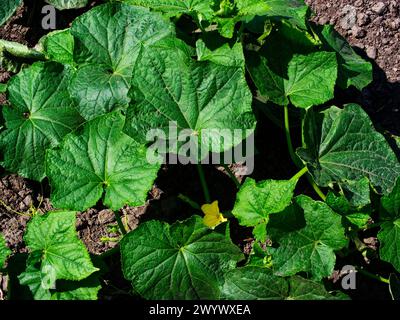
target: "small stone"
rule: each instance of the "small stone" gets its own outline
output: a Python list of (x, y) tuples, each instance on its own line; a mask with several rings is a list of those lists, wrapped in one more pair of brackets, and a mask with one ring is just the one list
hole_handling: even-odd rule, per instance
[(342, 9), (342, 16), (343, 16), (340, 20), (340, 26), (345, 30), (349, 30), (356, 24), (357, 18), (357, 14), (355, 6), (347, 5)]
[(368, 57), (372, 59), (376, 59), (377, 55), (377, 49), (374, 47), (367, 47), (366, 53)]
[(98, 213), (98, 221), (102, 224), (104, 224), (109, 223), (114, 221), (114, 217), (115, 217), (113, 212), (109, 210), (103, 210)]
[(398, 18), (396, 19), (391, 22), (390, 23), (390, 28), (393, 30), (398, 30), (400, 27), (400, 19)]
[(353, 26), (353, 28), (351, 30), (352, 35), (358, 39), (363, 38), (366, 36), (366, 31), (363, 29), (362, 29), (357, 26)]
[(383, 38), (382, 41), (383, 46), (384, 45), (388, 45), (390, 42), (390, 40), (386, 38)]
[(325, 25), (329, 23), (330, 22), (330, 18), (329, 18), (325, 16), (323, 18), (322, 16), (319, 20), (319, 24), (321, 25)]
[(371, 8), (373, 12), (379, 15), (385, 14), (384, 13), (387, 7), (387, 4), (386, 4), (382, 2), (379, 2), (376, 4)]
[(364, 4), (363, 0), (357, 0), (354, 4), (356, 7), (360, 7)]
[(361, 13), (357, 15), (357, 22), (358, 26), (364, 26), (368, 25), (371, 21), (370, 17), (367, 14)]

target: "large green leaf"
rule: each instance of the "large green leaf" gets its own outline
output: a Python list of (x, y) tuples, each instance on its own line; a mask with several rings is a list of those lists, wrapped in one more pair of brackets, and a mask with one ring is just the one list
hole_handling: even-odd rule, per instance
[[(146, 142), (146, 134), (152, 129), (162, 129), (168, 137), (169, 125), (175, 121), (178, 133), (189, 132), (191, 137), (199, 137), (200, 142), (192, 138), (190, 142), (202, 144), (202, 152), (214, 151), (219, 152), (227, 150), (241, 142), (243, 138), (238, 141), (232, 134), (233, 129), (252, 131), (255, 125), (255, 119), (251, 108), (252, 96), (246, 82), (243, 68), (218, 65), (207, 61), (203, 62), (194, 61), (189, 53), (189, 48), (180, 40), (160, 42), (142, 54), (142, 58), (133, 73), (131, 95), (136, 103), (129, 106), (125, 131), (139, 141)], [(228, 136), (223, 133), (230, 129)]]
[(380, 242), (379, 254), (381, 259), (391, 263), (395, 267), (397, 271), (400, 271), (400, 177), (397, 181), (396, 185), (390, 194), (381, 198), (381, 218), (383, 221), (380, 232), (378, 234), (378, 238)]
[(56, 8), (60, 10), (69, 9), (74, 9), (81, 8), (86, 6), (88, 2), (88, 0), (47, 0), (45, 1), (52, 5)]
[(377, 192), (386, 194), (392, 190), (400, 173), (400, 165), (394, 153), (381, 133), (376, 132), (370, 119), (360, 106), (351, 104), (342, 109), (332, 107), (322, 113), (315, 113), (311, 109), (306, 115), (304, 131), (305, 148), (298, 149), (298, 154), (306, 164), (318, 185), (326, 187), (334, 183), (345, 184), (349, 181), (358, 180), (366, 176)]
[(276, 213), (283, 211), (291, 202), (296, 184), (297, 180), (267, 180), (256, 183), (252, 178), (247, 178), (237, 194), (235, 205), (231, 213), (238, 219), (240, 224), (244, 226), (256, 226), (261, 230), (256, 230), (256, 234), (261, 236), (257, 239), (265, 241), (266, 231), (266, 224), (269, 219), (269, 214)]
[(58, 149), (50, 150), (47, 155), (47, 172), (52, 189), (51, 199), (54, 206), (60, 208), (65, 208), (77, 210), (84, 210), (95, 205), (104, 194), (103, 203), (115, 211), (126, 205), (139, 206), (144, 204), (148, 192), (158, 172), (160, 165), (148, 163), (146, 156), (146, 148), (133, 140), (122, 132), (125, 120), (120, 112), (113, 112), (90, 121), (84, 127), (82, 133), (68, 135)]
[(67, 86), (70, 79), (70, 72), (68, 68), (56, 63), (50, 62), (48, 63), (37, 63), (22, 71), (10, 80), (8, 87), (10, 106), (4, 106), (3, 113), (7, 129), (0, 134), (0, 148), (4, 154), (3, 166), (7, 169), (28, 178), (40, 181), (45, 177), (45, 150), (57, 146), (64, 136), (76, 128), (83, 120), (79, 115), (67, 91)]
[(57, 280), (61, 279), (78, 281), (86, 278), (97, 270), (93, 265), (83, 243), (78, 239), (76, 229), (75, 231), (76, 212), (70, 212), (54, 211), (42, 216), (37, 215), (29, 222), (24, 240), (31, 252), (27, 264), (27, 270), (19, 276), (20, 283), (29, 286), (36, 299), (45, 300), (50, 299), (51, 295), (50, 291), (55, 285)]
[[(324, 277), (330, 276), (333, 270), (336, 258), (334, 251), (342, 249), (347, 244), (347, 240), (344, 234), (344, 229), (341, 224), (341, 217), (330, 209), (325, 203), (313, 200), (306, 196), (299, 196), (295, 199), (297, 204), (304, 212), (304, 217), (306, 224), (304, 228), (289, 232), (283, 230), (278, 240), (279, 246), (277, 250), (272, 253), (273, 257), (273, 267), (276, 275), (285, 276), (290, 276), (302, 271), (310, 272), (313, 278), (319, 280)], [(275, 215), (278, 219), (280, 215)]]
[[(277, 62), (278, 66), (271, 67), (268, 57), (261, 55), (251, 54), (247, 61), (247, 67), (253, 80), (261, 94), (269, 99), (276, 104), (283, 105), (290, 103), (299, 108), (307, 108), (316, 105), (322, 104), (333, 98), (334, 94), (334, 88), (337, 76), (337, 62), (335, 53), (319, 51), (307, 54), (306, 55), (294, 54), (286, 66), (284, 58), (280, 61), (272, 60)], [(275, 70), (279, 68), (279, 73)]]
[(194, 216), (187, 220), (170, 225), (159, 221), (145, 222), (122, 239), (121, 244), (122, 266), (125, 278), (131, 281), (135, 291), (147, 299), (217, 299), (220, 295), (220, 286), (223, 282), (223, 273), (235, 267), (236, 263), (243, 258), (239, 248), (232, 244), (225, 234), (216, 232), (205, 226), (199, 216)]
[(116, 109), (125, 108), (129, 104), (128, 92), (133, 69), (140, 55), (144, 48), (174, 33), (171, 24), (162, 18), (159, 14), (150, 12), (145, 8), (135, 7), (124, 4), (112, 3), (98, 6), (76, 19), (71, 28), (71, 33), (75, 39), (75, 59), (78, 64), (77, 70), (69, 88), (71, 93), (78, 103), (80, 112), (87, 120)]
[(0, 4), (0, 26), (6, 22), (14, 13), (18, 7), (22, 2), (22, 0), (2, 0)]
[(212, 5), (213, 7), (214, 1), (212, 0), (118, 0), (118, 1), (126, 3), (133, 5), (137, 5), (147, 7), (167, 14), (168, 15), (173, 15), (188, 14), (194, 17), (200, 15), (206, 18), (210, 18), (213, 13)]
[(322, 284), (297, 276), (286, 278), (278, 277), (271, 274), (271, 271), (265, 268), (253, 267), (243, 267), (228, 272), (225, 276), (225, 282), (222, 291), (223, 298), (234, 300), (324, 300), (337, 299), (336, 297), (328, 293)]
[(339, 70), (338, 71), (338, 85), (343, 88), (347, 88), (353, 84), (357, 89), (361, 90), (373, 81), (372, 72), (372, 64), (368, 62), (358, 55), (345, 39), (336, 32), (333, 26), (329, 25), (323, 28), (321, 32), (320, 38), (327, 46), (329, 48), (333, 49), (338, 55)]
[(0, 269), (2, 269), (4, 265), (6, 260), (11, 253), (11, 251), (7, 246), (2, 234), (0, 234)]

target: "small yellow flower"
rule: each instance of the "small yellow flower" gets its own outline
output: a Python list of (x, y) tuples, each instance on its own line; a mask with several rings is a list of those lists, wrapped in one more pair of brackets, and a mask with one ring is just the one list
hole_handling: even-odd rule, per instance
[(219, 224), (227, 221), (227, 219), (220, 213), (218, 205), (218, 201), (214, 201), (213, 203), (209, 204), (205, 204), (201, 206), (201, 209), (205, 215), (203, 219), (203, 223), (210, 228), (214, 228), (219, 225)]

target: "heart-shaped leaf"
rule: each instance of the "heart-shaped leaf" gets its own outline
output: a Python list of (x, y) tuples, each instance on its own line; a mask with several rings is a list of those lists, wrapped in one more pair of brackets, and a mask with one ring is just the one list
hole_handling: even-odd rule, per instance
[(375, 131), (372, 123), (367, 114), (357, 104), (351, 104), (342, 109), (332, 107), (318, 114), (311, 110), (306, 115), (304, 131), (305, 148), (298, 149), (298, 156), (306, 163), (309, 170), (318, 185), (326, 187), (335, 182), (344, 185), (349, 181), (354, 181), (367, 177), (377, 192), (386, 194), (392, 190), (400, 173), (400, 164), (383, 135)]
[(126, 279), (131, 280), (134, 290), (147, 299), (215, 299), (219, 298), (224, 272), (235, 267), (236, 263), (243, 258), (239, 248), (232, 244), (225, 234), (214, 231), (205, 226), (199, 216), (194, 216), (188, 220), (170, 225), (159, 221), (150, 221), (142, 224), (136, 229), (123, 238), (121, 242), (122, 267)]
[(43, 63), (39, 62), (24, 70), (10, 80), (8, 87), (10, 106), (4, 106), (3, 115), (6, 122), (6, 130), (0, 134), (0, 148), (4, 153), (4, 160), (2, 164), (5, 168), (13, 172), (17, 172), (24, 177), (40, 181), (45, 177), (45, 155), (46, 149), (57, 146), (64, 136), (78, 127), (83, 120), (75, 108), (73, 102), (68, 93), (67, 86), (70, 79), (70, 69), (54, 62)]
[[(347, 244), (347, 240), (344, 234), (344, 229), (341, 224), (341, 216), (331, 210), (329, 206), (322, 202), (315, 201), (306, 196), (298, 196), (295, 203), (303, 210), (306, 226), (297, 230), (288, 232), (282, 231), (278, 238), (279, 248), (273, 252), (273, 267), (276, 275), (285, 276), (290, 276), (302, 271), (306, 271), (312, 274), (313, 279), (319, 280), (325, 277), (330, 276), (333, 270), (336, 258), (334, 251), (342, 249)], [(278, 215), (273, 215), (278, 219), (283, 216)]]
[(116, 211), (125, 205), (139, 206), (144, 204), (147, 194), (151, 187), (159, 169), (160, 164), (152, 164), (147, 161), (147, 151), (145, 147), (139, 144), (122, 132), (125, 120), (120, 112), (113, 112), (90, 121), (86, 123), (81, 133), (68, 135), (58, 149), (49, 151), (47, 157), (47, 172), (52, 189), (51, 197), (53, 205), (59, 208), (66, 208), (76, 210), (85, 210), (95, 205), (104, 194), (103, 204)]
[(144, 47), (148, 46), (174, 33), (171, 24), (165, 20), (157, 13), (152, 13), (147, 9), (119, 3), (112, 3), (96, 7), (76, 19), (72, 25), (71, 32), (75, 39), (75, 58), (77, 65), (77, 70), (69, 88), (71, 93), (78, 103), (79, 111), (85, 119), (89, 120), (95, 117), (120, 108), (126, 108), (129, 102), (128, 93), (133, 69)]

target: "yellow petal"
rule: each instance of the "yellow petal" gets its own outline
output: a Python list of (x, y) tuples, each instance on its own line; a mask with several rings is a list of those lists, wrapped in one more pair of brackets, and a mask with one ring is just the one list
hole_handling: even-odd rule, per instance
[(209, 204), (205, 204), (201, 206), (201, 209), (205, 215), (213, 215), (218, 216), (216, 215), (220, 214), (220, 213), (218, 205), (218, 201), (217, 200)]
[(214, 202), (210, 204), (206, 204), (201, 207), (202, 210), (205, 215), (203, 219), (203, 223), (207, 226), (211, 228), (215, 227), (221, 223), (227, 221), (227, 219), (219, 212), (218, 201), (214, 201)]
[(212, 228), (216, 227), (217, 226), (221, 223), (227, 221), (226, 217), (225, 219), (222, 214), (218, 214), (220, 215), (205, 215), (204, 219), (203, 217), (203, 222), (207, 227)]

